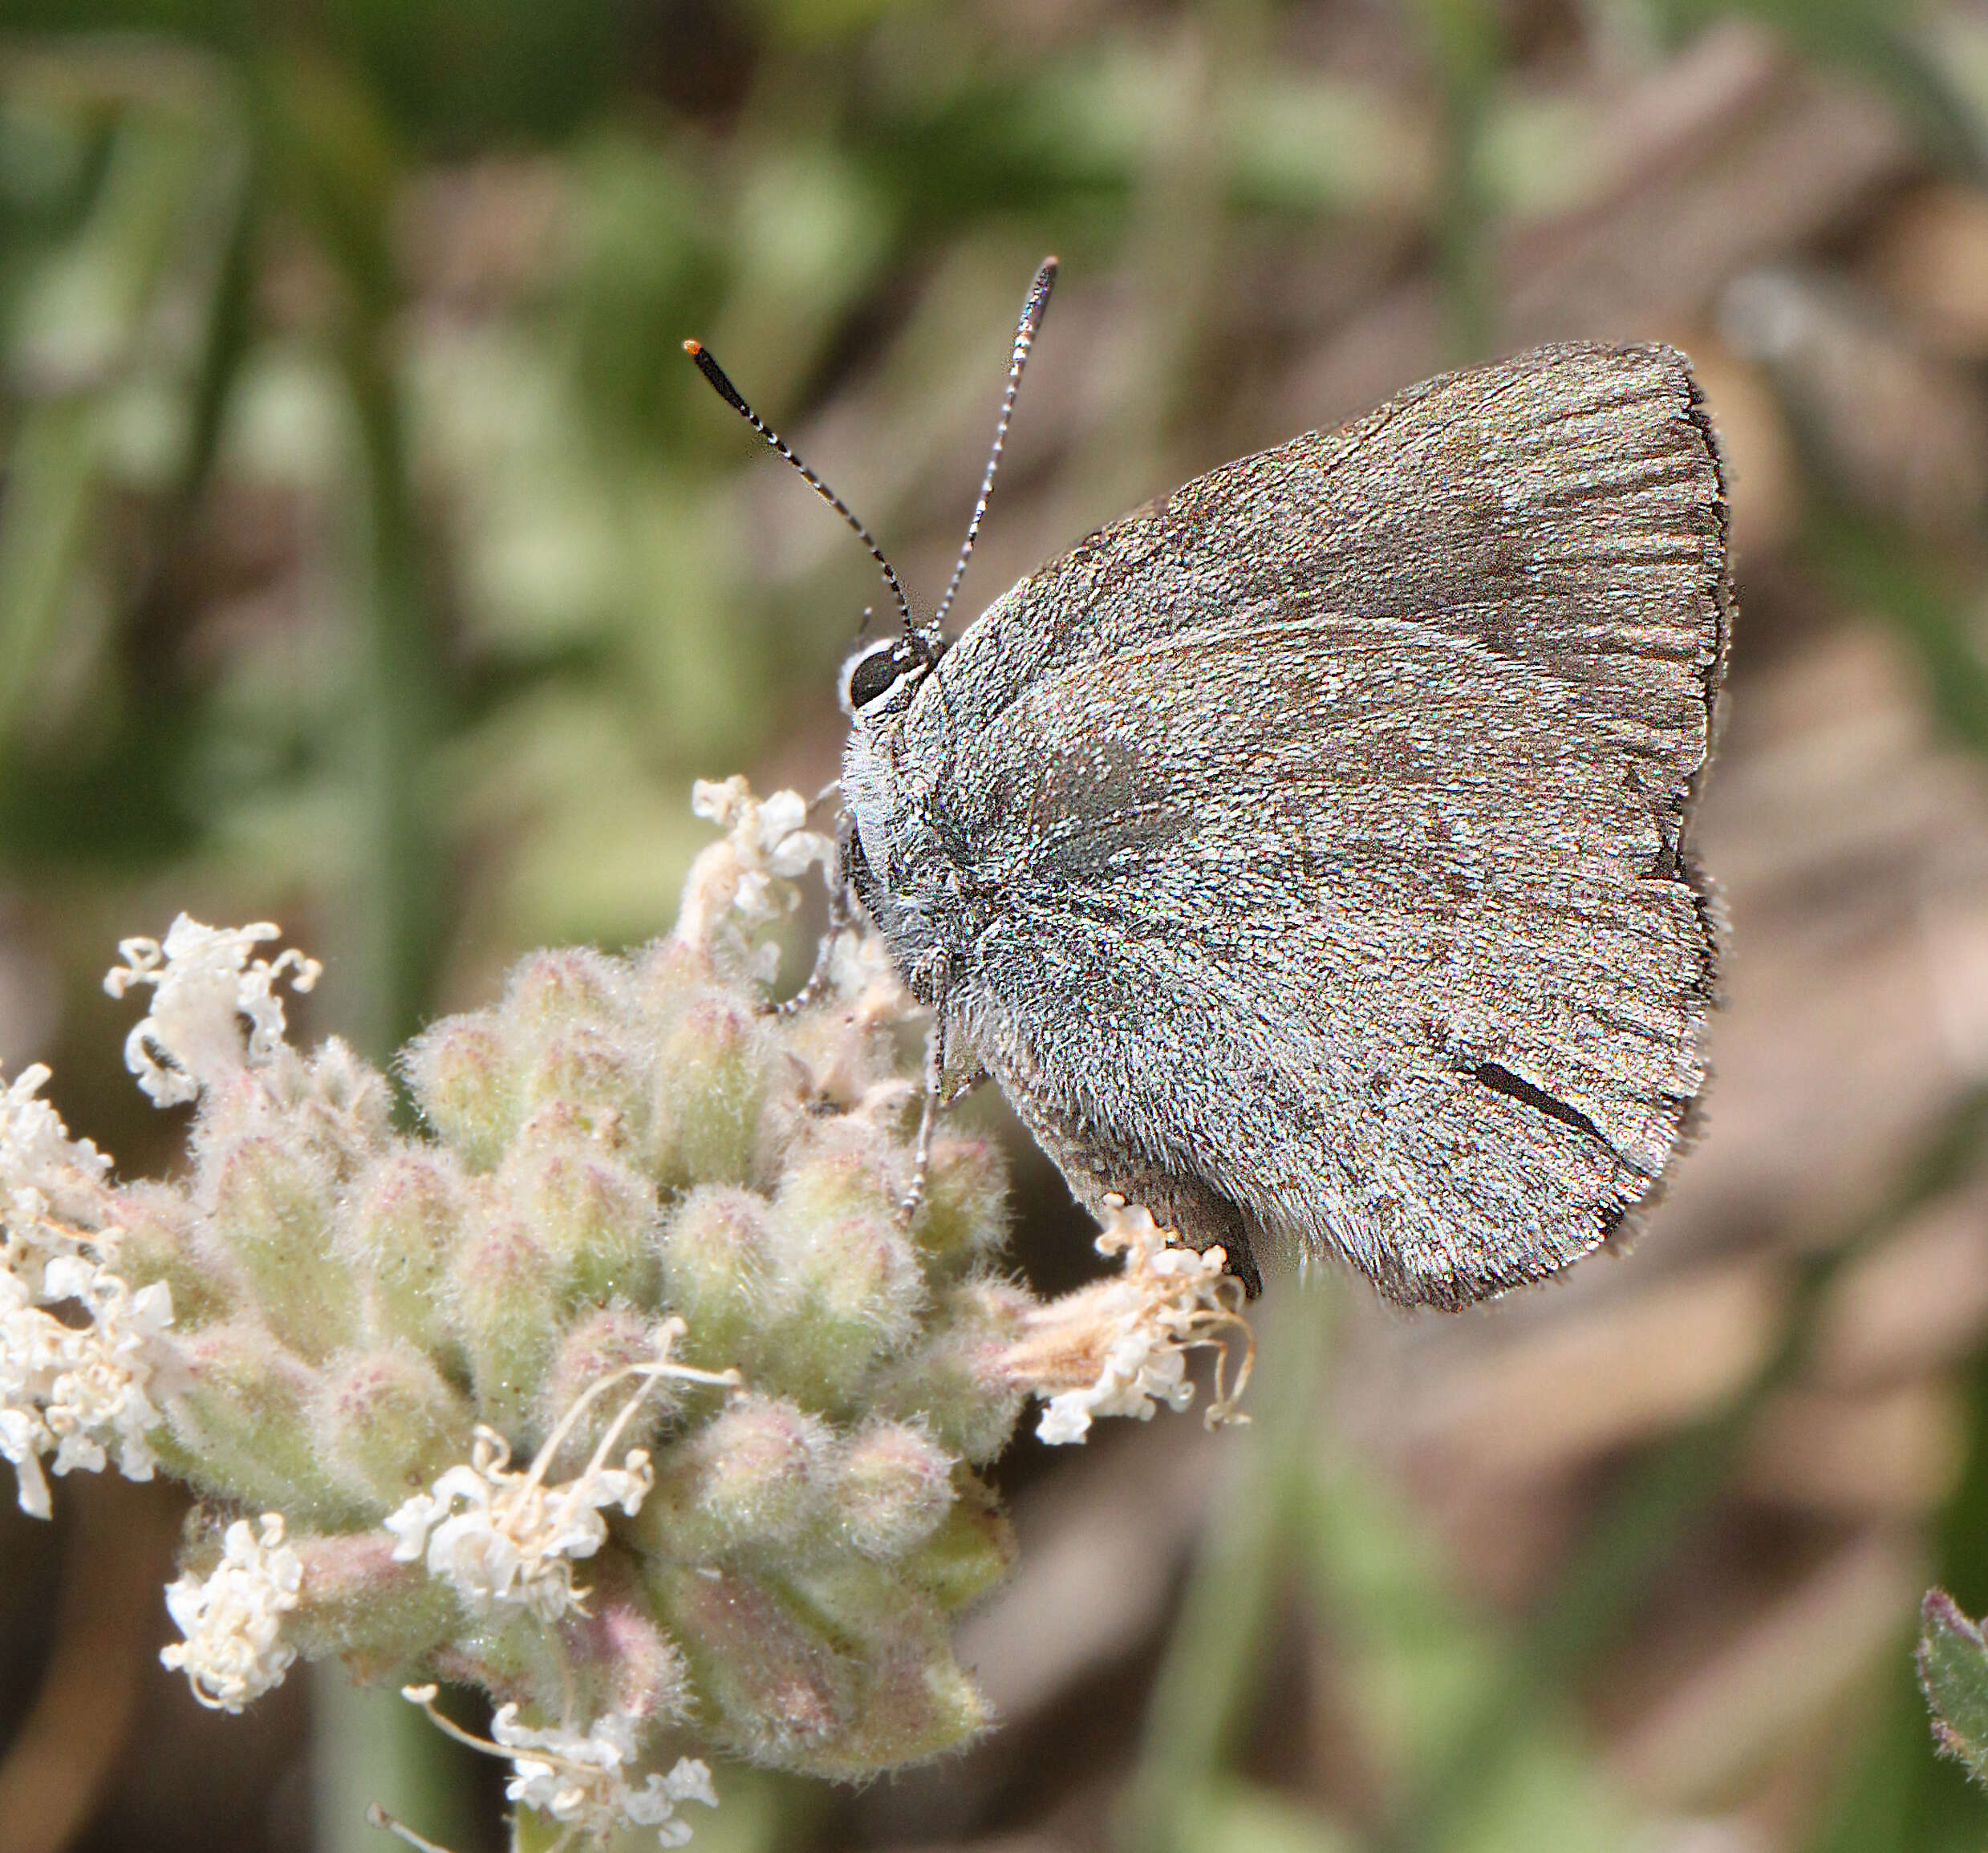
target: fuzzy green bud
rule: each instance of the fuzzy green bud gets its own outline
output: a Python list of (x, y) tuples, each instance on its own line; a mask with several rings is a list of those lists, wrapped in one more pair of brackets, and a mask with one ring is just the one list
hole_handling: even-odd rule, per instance
[(644, 1062), (619, 1032), (589, 1024), (579, 1022), (539, 1041), (521, 1067), (520, 1099), (527, 1115), (534, 1117), (547, 1108), (556, 1109), (582, 1131), (610, 1143), (642, 1148), (647, 1141), (647, 1086)]
[(915, 1347), (888, 1363), (870, 1385), (870, 1403), (879, 1413), (922, 1421), (936, 1443), (976, 1466), (990, 1461), (1005, 1447), (1027, 1393), (1013, 1382), (1006, 1364), (1009, 1352), (1020, 1336), (1021, 1318), (1033, 1303), (1024, 1290), (992, 1278), (975, 1277), (944, 1290)]
[(231, 1315), (242, 1292), (229, 1259), (201, 1242), (201, 1225), (183, 1194), (163, 1184), (142, 1181), (124, 1187), (118, 1198), (115, 1271), (135, 1291), (156, 1282), (165, 1284), (172, 1295), (175, 1332), (183, 1336)]
[(458, 1251), (452, 1271), (450, 1299), (452, 1325), (469, 1363), (473, 1388), (481, 1421), (517, 1441), (525, 1433), (546, 1369), (554, 1348), (560, 1324), (560, 1268), (522, 1222), (504, 1218), (479, 1231)]
[(633, 1523), (642, 1547), (696, 1563), (740, 1549), (777, 1550), (789, 1544), (814, 1523), (834, 1437), (824, 1422), (787, 1401), (749, 1394), (736, 1399), (704, 1425), (664, 1452), (655, 1463), (656, 1484)]
[(497, 1162), (520, 1118), (517, 1075), (500, 1022), (493, 1012), (446, 1017), (408, 1045), (401, 1064), (411, 1091), (424, 1118), (473, 1173), (489, 1170)]
[(947, 1132), (934, 1139), (928, 1169), (926, 1198), (912, 1232), (935, 1281), (956, 1277), (1002, 1250), (1008, 1236), (1005, 1166), (992, 1140)]
[(343, 1482), (358, 1497), (386, 1511), (429, 1485), (447, 1466), (469, 1455), (476, 1413), (464, 1395), (444, 1381), (429, 1357), (409, 1345), (340, 1352), (327, 1363), (311, 1413), (321, 1447)]
[(837, 1127), (808, 1158), (789, 1162), (769, 1222), (773, 1271), (787, 1307), (761, 1360), (761, 1372), (785, 1389), (830, 1411), (842, 1408), (875, 1362), (910, 1338), (927, 1296), (915, 1252), (899, 1223), (896, 1193), (878, 1154), (863, 1144), (865, 1129)]
[(362, 1150), (383, 1149), (392, 1137), (392, 1096), (385, 1077), (341, 1039), (331, 1036), (311, 1055), (307, 1068), (310, 1092), (315, 1104), (343, 1121), (341, 1155), (349, 1154), (355, 1146)]
[(624, 1595), (596, 1584), (590, 1605), (594, 1612), (586, 1623), (589, 1667), (602, 1672), (602, 1709), (609, 1706), (635, 1718), (670, 1716), (682, 1711), (688, 1700), (687, 1671), (682, 1654), (653, 1619), (639, 1587), (631, 1587)]
[(722, 1186), (704, 1186), (689, 1191), (667, 1216), (658, 1235), (666, 1301), (685, 1319), (689, 1329), (677, 1349), (684, 1361), (705, 1369), (744, 1368), (757, 1359), (757, 1328), (765, 1316), (770, 1298), (767, 1202), (751, 1192)]
[(447, 1584), (428, 1576), (420, 1563), (393, 1561), (392, 1536), (376, 1528), (331, 1536), (294, 1536), (289, 1540), (303, 1561), (300, 1606), (286, 1618), (285, 1630), (307, 1658), (342, 1655), (360, 1681), (386, 1681), (418, 1665), (424, 1653), (461, 1624), (456, 1597)]
[(817, 1773), (840, 1778), (924, 1759), (971, 1741), (992, 1722), (992, 1709), (954, 1656), (947, 1622), (935, 1603), (883, 1567), (846, 1558), (819, 1568), (808, 1567), (785, 1579), (811, 1616), (821, 1618), (843, 1644), (849, 1659), (834, 1732), (813, 1750)]
[(529, 1126), (499, 1172), (498, 1186), (512, 1210), (523, 1217), (554, 1262), (567, 1304), (604, 1302), (617, 1295), (629, 1301), (647, 1301), (654, 1294), (657, 1264), (652, 1239), (657, 1214), (655, 1186), (592, 1140), (574, 1136), (534, 1137)]
[(690, 1664), (700, 1705), (700, 1721), (718, 1746), (753, 1761), (803, 1773), (826, 1773), (860, 1696), (853, 1671), (837, 1640), (804, 1618), (798, 1603), (779, 1598), (763, 1581), (732, 1570), (690, 1566), (659, 1555), (646, 1562), (646, 1588)]
[(941, 1523), (923, 1543), (898, 1564), (899, 1571), (925, 1588), (943, 1611), (951, 1612), (975, 1601), (1006, 1577), (1018, 1555), (1012, 1527), (1000, 1510), (990, 1488), (963, 1468), (954, 1475), (955, 1499)]
[[(597, 1385), (631, 1367), (656, 1357), (662, 1344), (654, 1320), (625, 1305), (619, 1304), (591, 1309), (562, 1334), (540, 1389), (537, 1427), (546, 1434)], [(621, 1426), (610, 1464), (616, 1464), (630, 1447), (653, 1447), (664, 1423), (684, 1401), (685, 1385), (665, 1377), (653, 1381), (631, 1376), (601, 1393), (571, 1425), (553, 1461), (553, 1478), (566, 1478), (579, 1472), (631, 1400), (638, 1401), (635, 1413)]]
[(434, 1352), (452, 1343), (447, 1332), (443, 1292), (451, 1260), (470, 1207), (465, 1180), (447, 1148), (409, 1143), (376, 1164), (361, 1181), (350, 1220), (342, 1233), (345, 1250), (358, 1271), (370, 1282), (369, 1320), (376, 1330)]
[(712, 966), (707, 954), (673, 935), (652, 942), (633, 955), (628, 964), (624, 993), (631, 1009), (648, 1036), (659, 1037), (671, 1028), (694, 992), (712, 983)]
[(918, 1428), (902, 1422), (875, 1421), (867, 1424), (846, 1443), (835, 1463), (830, 1499), (842, 1535), (862, 1555), (882, 1561), (895, 1560), (926, 1541), (939, 1526), (953, 1502), (952, 1458)]
[(679, 1718), (695, 1706), (684, 1656), (657, 1620), (636, 1564), (612, 1545), (588, 1560), (586, 1608), (566, 1618), (559, 1629), (565, 1652), (546, 1672), (570, 1698), (578, 1715), (593, 1717), (611, 1709), (637, 1721)]
[(190, 1476), (198, 1484), (247, 1506), (280, 1510), (299, 1524), (322, 1524), (359, 1514), (360, 1506), (326, 1470), (310, 1416), (320, 1387), (318, 1375), (256, 1321), (239, 1320), (205, 1328), (183, 1348), (189, 1381), (169, 1408), (172, 1431), (192, 1463)]
[(658, 1056), (655, 1103), (659, 1182), (678, 1186), (701, 1183), (752, 1184), (762, 1168), (762, 1118), (772, 1093), (779, 1048), (772, 1027), (735, 994), (712, 988), (696, 995), (683, 1008)]
[(232, 1257), (270, 1331), (306, 1360), (320, 1360), (355, 1336), (359, 1309), (357, 1284), (332, 1251), (332, 1182), (312, 1155), (274, 1133), (245, 1137), (213, 1156), (210, 1225), (216, 1239)]
[(582, 1024), (601, 1024), (620, 1018), (626, 1006), (628, 986), (624, 970), (616, 960), (590, 947), (572, 947), (535, 951), (520, 960), (508, 974), (500, 1009), (508, 1030), (538, 1042)]

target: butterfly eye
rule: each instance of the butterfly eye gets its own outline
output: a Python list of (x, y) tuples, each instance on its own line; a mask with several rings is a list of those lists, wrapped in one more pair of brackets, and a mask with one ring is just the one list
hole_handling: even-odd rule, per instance
[(852, 667), (847, 681), (848, 704), (852, 711), (858, 711), (889, 691), (912, 664), (910, 656), (901, 640), (873, 650), (859, 658)]
[(919, 633), (878, 645), (854, 658), (846, 669), (843, 684), (846, 709), (853, 716), (891, 691), (905, 675), (930, 670), (947, 648), (949, 640)]

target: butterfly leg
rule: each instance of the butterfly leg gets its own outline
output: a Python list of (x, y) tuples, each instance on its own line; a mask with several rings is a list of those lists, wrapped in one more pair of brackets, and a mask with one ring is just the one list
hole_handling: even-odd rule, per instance
[(795, 994), (772, 1008), (769, 1014), (785, 1017), (810, 1007), (827, 992), (830, 984), (834, 953), (842, 936), (854, 926), (856, 915), (853, 881), (850, 874), (850, 842), (854, 825), (846, 814), (838, 827), (836, 873), (829, 885), (828, 918), (809, 978)]
[(945, 1069), (944, 1014), (942, 1008), (935, 1009), (927, 1032), (924, 1068), (924, 1090), (915, 1149), (913, 1174), (911, 1186), (898, 1206), (900, 1221), (907, 1225), (915, 1218), (927, 1194), (931, 1151), (939, 1112), (943, 1103), (943, 1085)]

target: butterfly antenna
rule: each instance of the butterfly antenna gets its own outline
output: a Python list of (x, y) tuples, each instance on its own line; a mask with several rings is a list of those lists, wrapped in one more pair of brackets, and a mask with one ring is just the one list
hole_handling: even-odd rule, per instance
[(1024, 367), (1045, 312), (1058, 270), (1058, 260), (1052, 254), (1041, 263), (1030, 286), (1016, 332), (1004, 394), (996, 432), (975, 509), (943, 598), (927, 629), (935, 634), (940, 629), (959, 590), (988, 505), (1016, 399)]
[(844, 502), (782, 439), (754, 412), (707, 349), (695, 339), (684, 341), (682, 347), (712, 387), (779, 455), (791, 464), (818, 496), (835, 510), (860, 539), (878, 566), (897, 602), (907, 635), (916, 635), (917, 630), (907, 595), (896, 572), (866, 527)]

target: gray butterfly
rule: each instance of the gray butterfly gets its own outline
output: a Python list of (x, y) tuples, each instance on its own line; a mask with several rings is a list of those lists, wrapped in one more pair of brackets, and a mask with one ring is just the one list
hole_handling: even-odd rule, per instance
[[(1715, 444), (1686, 359), (1671, 348), (1564, 344), (1429, 381), (1341, 432), (1308, 434), (1211, 472), (1103, 528), (1014, 586), (949, 647), (931, 626), (858, 655), (846, 673), (846, 878), (937, 1026), (930, 1089), (972, 1060), (984, 1066), (1087, 1205), (1116, 1191), (1227, 1257), (1253, 1287), (1257, 1253), (1343, 1255), (1395, 1300), (1452, 1308), (1551, 1273), (1606, 1240), (1652, 1201), (1698, 1113), (1720, 929), (1686, 837), (1711, 743), (1731, 618), (1726, 498)], [(1008, 405), (1053, 273), (1045, 266), (1017, 338)]]

